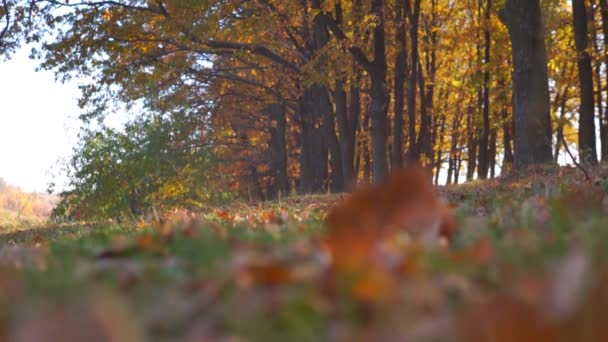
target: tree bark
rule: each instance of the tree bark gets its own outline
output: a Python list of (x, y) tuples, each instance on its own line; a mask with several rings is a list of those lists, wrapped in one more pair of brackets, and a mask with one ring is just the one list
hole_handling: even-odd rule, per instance
[(414, 0), (413, 9), (410, 5), (410, 1), (406, 1), (406, 12), (409, 18), (411, 51), (410, 58), (410, 71), (408, 89), (408, 99), (407, 103), (408, 117), (408, 133), (409, 145), (408, 158), (412, 161), (417, 161), (419, 158), (419, 150), (417, 145), (416, 124), (416, 109), (417, 87), (418, 68), (416, 67), (419, 63), (418, 42), (418, 32), (420, 13), (420, 6), (421, 0)]
[(584, 0), (572, 0), (573, 12), (573, 16), (574, 36), (577, 54), (581, 104), (579, 116), (579, 151), (582, 162), (593, 164), (597, 163), (594, 108), (593, 80), (592, 73), (591, 58), (588, 50), (589, 46), (588, 42), (587, 17), (585, 2)]
[(475, 126), (474, 113), (474, 109), (472, 105), (468, 108), (467, 115), (467, 153), (467, 165), (466, 180), (469, 181), (473, 179), (477, 166), (477, 151), (478, 145), (477, 130)]
[(395, 58), (394, 79), (394, 121), (393, 126), (392, 165), (394, 167), (401, 167), (403, 164), (403, 152), (404, 110), (405, 82), (407, 70), (406, 36), (405, 31), (405, 10), (403, 1), (398, 1), (396, 5), (396, 16), (395, 20), (396, 32), (395, 37), (397, 48), (397, 54)]
[(490, 100), (489, 91), (490, 73), (489, 69), (491, 40), (491, 34), (489, 28), (492, 0), (487, 0), (486, 5), (484, 19), (484, 47), (483, 70), (482, 102), (483, 106), (482, 117), (483, 124), (480, 140), (478, 171), (478, 177), (481, 179), (487, 179), (490, 161), (489, 139), (490, 133)]
[[(604, 65), (608, 66), (608, 47), (605, 42), (608, 42), (608, 0), (599, 0), (601, 17), (602, 21), (602, 31), (604, 39)], [(601, 117), (600, 124), (603, 129), (599, 130), (603, 132), (601, 136), (602, 146), (601, 153), (603, 161), (608, 161), (608, 108), (605, 108), (603, 117)], [(606, 79), (606, 91), (608, 94), (608, 73), (605, 73)]]
[(430, 105), (432, 105), (433, 87), (427, 87), (425, 78), (422, 71), (422, 67), (419, 62), (418, 67), (418, 78), (420, 98), (420, 127), (417, 145), (417, 160), (420, 160), (423, 154), (424, 158), (423, 164), (427, 164), (432, 165), (433, 147), (431, 141), (431, 128), (432, 124), (431, 119), (431, 115), (429, 115)]
[[(329, 150), (329, 155), (324, 159), (330, 162), (325, 164), (326, 173), (329, 166), (329, 172), (327, 173), (328, 179), (321, 180), (324, 189), (327, 184), (331, 192), (340, 192), (344, 191), (344, 178), (342, 170), (342, 156), (337, 136), (333, 110), (331, 101), (329, 97), (329, 90), (325, 85), (316, 84), (311, 87), (317, 109), (321, 127)], [(313, 20), (313, 40), (311, 45), (314, 52), (321, 50), (328, 44), (330, 38), (324, 15), (320, 12), (322, 3), (322, 0), (312, 0), (312, 8), (318, 11)], [(326, 61), (322, 59), (318, 61), (317, 69), (321, 70)], [(324, 167), (320, 164), (319, 167)]]
[(521, 170), (538, 163), (552, 163), (551, 138), (551, 127), (548, 82), (547, 61), (539, 0), (507, 0), (505, 7), (499, 13), (500, 18), (508, 29), (512, 46), (514, 102), (513, 107), (515, 126), (515, 137), (514, 168)]
[(267, 111), (271, 119), (271, 141), (273, 161), (272, 163), (276, 173), (275, 173), (277, 192), (286, 197), (290, 192), (289, 188), (288, 169), (287, 145), (286, 136), (286, 122), (285, 107), (280, 104), (272, 104), (267, 107)]

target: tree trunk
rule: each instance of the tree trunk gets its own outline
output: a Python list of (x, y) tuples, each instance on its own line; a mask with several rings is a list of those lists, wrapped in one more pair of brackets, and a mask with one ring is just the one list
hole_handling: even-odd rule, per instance
[[(339, 141), (342, 165), (343, 185), (345, 190), (349, 190), (353, 188), (356, 183), (354, 170), (355, 164), (355, 153), (356, 131), (359, 114), (358, 107), (353, 113), (353, 108), (348, 108), (347, 103), (346, 81), (343, 77), (336, 80), (335, 90), (334, 91), (335, 111), (339, 135)], [(342, 24), (342, 10), (341, 3), (339, 2), (335, 5), (336, 19), (337, 26)], [(358, 81), (358, 77), (351, 82), (351, 102), (353, 101), (353, 89)], [(360, 107), (358, 99), (359, 94), (357, 88), (356, 100), (350, 106)], [(353, 69), (353, 73), (358, 73), (356, 66)]]
[(473, 179), (477, 166), (476, 162), (478, 142), (478, 139), (476, 135), (477, 130), (475, 126), (474, 114), (474, 110), (472, 106), (468, 108), (467, 115), (467, 131), (468, 135), (467, 140), (467, 147), (468, 151), (467, 158), (467, 165), (466, 180), (469, 181)]
[(515, 139), (514, 168), (523, 169), (535, 163), (552, 163), (551, 138), (551, 126), (548, 85), (547, 60), (539, 0), (507, 0), (505, 7), (498, 13), (508, 29), (512, 45), (514, 103)]
[(334, 116), (334, 114), (331, 108), (331, 104), (327, 88), (323, 87), (325, 96), (320, 97), (319, 101), (323, 102), (324, 107), (323, 112), (325, 116), (323, 122), (324, 130), (328, 143), (330, 156), (329, 163), (330, 168), (329, 181), (329, 190), (334, 193), (343, 192), (345, 188), (344, 185), (344, 178), (342, 158), (342, 154), (336, 131)]
[(429, 16), (424, 16), (429, 22), (426, 26), (427, 41), (426, 45), (428, 49), (425, 54), (425, 65), (426, 76), (422, 69), (422, 64), (418, 58), (420, 70), (418, 75), (420, 88), (420, 115), (421, 124), (418, 143), (418, 149), (420, 154), (424, 156), (424, 162), (430, 165), (434, 165), (434, 156), (433, 131), (436, 126), (433, 125), (435, 114), (434, 108), (435, 80), (437, 68), (436, 57), (436, 50), (438, 42), (438, 38), (439, 24), (436, 17), (437, 4), (437, 0), (431, 0)]
[[(417, 159), (420, 160), (420, 156), (424, 155), (423, 165), (432, 165), (432, 153), (433, 155), (431, 140), (431, 117), (428, 112), (429, 108), (429, 100), (431, 100), (433, 88), (428, 89), (427, 87), (420, 63), (418, 65), (418, 75), (420, 98), (420, 128), (417, 145)], [(430, 95), (427, 93), (427, 89), (431, 91)]]
[(297, 109), (297, 115), (300, 125), (299, 145), (301, 146), (300, 159), (300, 178), (298, 186), (298, 192), (306, 194), (314, 192), (314, 172), (312, 159), (314, 154), (313, 150), (314, 146), (313, 141), (314, 140), (312, 120), (312, 115), (307, 111), (308, 106), (305, 98), (307, 95), (305, 94), (300, 100)]
[[(596, 97), (595, 103), (597, 108), (599, 123), (601, 154), (602, 161), (604, 159), (604, 155), (606, 152), (608, 142), (606, 139), (606, 126), (604, 123), (603, 91), (601, 73), (602, 61), (598, 60), (593, 67), (595, 86), (594, 93)], [(597, 8), (596, 0), (591, 0), (591, 12), (590, 19), (592, 31), (592, 44), (594, 52), (597, 56), (601, 55), (600, 47), (599, 43), (598, 30), (595, 19), (595, 15)]]
[(557, 110), (558, 114), (557, 123), (557, 133), (555, 149), (554, 158), (555, 162), (559, 162), (559, 155), (563, 139), (564, 139), (564, 129), (563, 131), (564, 123), (564, 118), (566, 107), (566, 103), (568, 96), (569, 87), (570, 86), (566, 85), (563, 91), (559, 96), (559, 104)]
[[(319, 113), (320, 125), (322, 128), (329, 154), (326, 160), (325, 169), (329, 168), (326, 174), (327, 178), (323, 179), (323, 190), (328, 188), (333, 192), (343, 191), (343, 180), (341, 156), (340, 149), (336, 133), (332, 105), (329, 96), (329, 91), (326, 86), (319, 84), (312, 85), (314, 96)], [(321, 50), (326, 46), (330, 39), (329, 31), (324, 21), (323, 15), (319, 12), (313, 17), (313, 39), (312, 50), (315, 52)], [(312, 5), (313, 9), (320, 11), (322, 0), (313, 0)], [(327, 61), (321, 57), (316, 68), (321, 71), (323, 66)]]
[[(349, 118), (349, 132), (353, 132), (348, 145), (349, 155), (348, 153), (349, 159), (344, 160), (343, 163), (349, 163), (352, 165), (354, 161), (354, 157), (356, 153), (357, 139), (357, 131), (360, 129), (359, 124), (361, 113), (361, 103), (359, 83), (359, 79), (360, 70), (355, 70), (356, 76), (355, 81), (351, 81), (349, 92), (349, 104), (348, 108)], [(355, 164), (351, 179), (345, 178), (345, 185), (348, 190), (353, 189), (356, 185), (359, 171), (359, 167), (356, 162)], [(360, 152), (359, 154), (359, 165), (360, 163)], [(350, 158), (351, 155), (353, 159)]]
[(377, 22), (373, 30), (373, 51), (374, 59), (368, 69), (370, 76), (370, 94), (371, 101), (368, 110), (371, 123), (372, 156), (373, 160), (373, 182), (378, 183), (382, 181), (388, 173), (387, 145), (388, 119), (387, 115), (389, 99), (386, 81), (387, 71), (384, 16), (384, 0), (373, 0), (372, 3), (371, 13), (376, 17)]
[(460, 171), (462, 166), (462, 151), (460, 150), (457, 151), (457, 156), (455, 173), (454, 180), (454, 184), (459, 184), (460, 175)]
[(287, 144), (286, 139), (286, 122), (285, 107), (280, 104), (272, 104), (267, 107), (267, 111), (271, 119), (271, 142), (273, 161), (272, 163), (274, 167), (276, 174), (275, 174), (277, 190), (282, 196), (287, 196), (290, 192), (289, 188), (288, 169)]
[(597, 164), (594, 111), (593, 84), (591, 58), (587, 49), (589, 48), (588, 42), (587, 17), (585, 2), (584, 0), (572, 0), (573, 10), (573, 17), (574, 35), (577, 54), (581, 104), (580, 108), (579, 125), (579, 151), (582, 162), (593, 164)]
[(497, 142), (497, 129), (493, 127), (490, 131), (489, 152), (488, 151), (489, 157), (489, 171), (490, 175), (488, 176), (491, 178), (495, 178), (496, 166)]
[(403, 164), (403, 155), (404, 107), (404, 89), (407, 70), (406, 38), (405, 29), (405, 10), (403, 1), (398, 1), (396, 5), (396, 16), (395, 20), (396, 28), (396, 33), (395, 37), (397, 48), (397, 54), (395, 58), (394, 81), (394, 114), (393, 133), (392, 156), (392, 167), (401, 167)]
[(369, 132), (370, 122), (369, 113), (367, 110), (364, 115), (364, 121), (361, 130), (360, 134), (361, 140), (361, 154), (363, 158), (364, 163), (363, 172), (363, 184), (370, 184), (372, 175), (372, 163), (370, 155), (370, 145)]
[(418, 68), (416, 67), (419, 63), (418, 42), (418, 31), (420, 12), (420, 4), (421, 0), (414, 0), (414, 6), (412, 10), (409, 5), (409, 1), (406, 2), (406, 11), (409, 17), (410, 29), (411, 54), (410, 57), (410, 71), (408, 89), (408, 101), (407, 105), (408, 115), (409, 152), (408, 154), (410, 160), (418, 160), (419, 155), (419, 151), (416, 140), (417, 139), (416, 130), (416, 108), (417, 86)]
[(453, 118), (451, 127), (452, 131), (450, 145), (450, 152), (448, 164), (448, 174), (446, 184), (452, 184), (452, 175), (456, 180), (456, 168), (458, 156), (457, 157), (458, 151), (459, 129), (461, 119), (460, 106), (458, 103), (456, 112)]
[(483, 101), (483, 123), (480, 141), (479, 156), (478, 175), (481, 180), (487, 178), (490, 161), (489, 139), (490, 133), (490, 101), (489, 90), (490, 76), (489, 65), (490, 59), (491, 37), (489, 27), (492, 2), (491, 0), (487, 0), (486, 4), (484, 20), (484, 47), (483, 70), (482, 103)]
[[(608, 42), (608, 0), (599, 0), (600, 6), (600, 10), (602, 21), (602, 31), (604, 39), (604, 56), (603, 60), (605, 66), (608, 66), (608, 45), (605, 43)], [(602, 147), (601, 152), (603, 161), (608, 161), (608, 108), (605, 108), (603, 117), (600, 118), (601, 132), (601, 139)], [(604, 73), (606, 74), (606, 91), (608, 95), (608, 73)]]

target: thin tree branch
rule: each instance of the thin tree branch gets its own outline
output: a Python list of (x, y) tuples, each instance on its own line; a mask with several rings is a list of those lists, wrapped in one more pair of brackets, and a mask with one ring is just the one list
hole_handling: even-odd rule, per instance
[(4, 28), (0, 32), (0, 48), (4, 45), (3, 41), (10, 27), (10, 23), (11, 21), (8, 3), (8, 0), (2, 0), (2, 7), (5, 13), (6, 19), (6, 24)]
[(584, 173), (585, 177), (588, 182), (592, 182), (592, 180), (588, 172), (576, 159), (571, 152), (566, 141), (564, 136), (562, 134), (561, 139), (562, 143), (568, 154), (577, 168), (579, 168)]

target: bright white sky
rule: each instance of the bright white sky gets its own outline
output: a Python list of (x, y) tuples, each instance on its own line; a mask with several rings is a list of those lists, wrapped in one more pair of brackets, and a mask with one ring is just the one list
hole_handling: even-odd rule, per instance
[(4, 178), (9, 184), (18, 186), (27, 191), (45, 191), (49, 183), (53, 181), (60, 187), (66, 179), (60, 176), (59, 167), (55, 166), (60, 157), (67, 158), (76, 142), (79, 124), (77, 117), (80, 113), (77, 103), (79, 91), (75, 82), (67, 84), (55, 83), (53, 72), (45, 71), (35, 72), (38, 62), (28, 59), (29, 48), (26, 47), (15, 54), (11, 60), (4, 62), (0, 59), (0, 177)]

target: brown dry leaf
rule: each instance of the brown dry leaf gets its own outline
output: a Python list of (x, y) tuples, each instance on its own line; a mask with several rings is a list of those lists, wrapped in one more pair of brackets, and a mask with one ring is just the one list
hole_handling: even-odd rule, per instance
[(269, 262), (267, 263), (261, 263), (249, 265), (246, 270), (247, 275), (251, 283), (268, 287), (273, 287), (286, 284), (292, 279), (291, 271), (288, 265), (276, 262)]
[(486, 265), (491, 263), (494, 259), (495, 254), (493, 245), (489, 238), (482, 238), (477, 241), (473, 247), (473, 259), (477, 264)]
[(390, 240), (400, 233), (406, 232), (423, 242), (425, 246), (438, 246), (441, 236), (452, 237), (456, 223), (451, 209), (444, 204), (436, 194), (426, 170), (420, 167), (409, 167), (395, 172), (382, 183), (374, 187), (361, 188), (340, 204), (330, 210), (325, 221), (328, 228), (324, 242), (335, 268), (347, 272), (369, 268), (374, 263), (374, 253), (384, 241)]
[(253, 252), (242, 251), (235, 256), (234, 265), (235, 263), (235, 277), (237, 285), (242, 288), (250, 288), (255, 286), (274, 287), (289, 283), (293, 279), (290, 265), (283, 261), (277, 260), (270, 257), (257, 254)]
[(560, 334), (555, 324), (541, 315), (539, 309), (527, 302), (509, 294), (498, 294), (484, 299), (480, 302), (470, 305), (459, 319), (457, 340), (464, 342), (474, 341), (479, 342), (544, 342), (559, 341)]
[(150, 234), (145, 234), (140, 236), (136, 240), (135, 245), (139, 250), (153, 253), (158, 254), (164, 252), (165, 248), (163, 242), (158, 238)]
[(128, 239), (124, 237), (117, 237), (112, 240), (111, 245), (98, 251), (95, 255), (95, 258), (109, 258), (122, 257), (133, 251), (136, 247), (135, 243), (132, 239)]
[(221, 219), (227, 221), (231, 221), (232, 219), (232, 218), (227, 211), (221, 210), (217, 210), (216, 212), (216, 216)]
[(104, 296), (85, 304), (73, 305), (62, 304), (46, 305), (36, 308), (26, 308), (21, 318), (16, 320), (10, 332), (10, 342), (79, 342), (83, 341), (90, 342), (116, 342), (131, 341), (135, 342), (144, 340), (143, 335), (132, 317), (118, 300)]
[(357, 278), (352, 287), (352, 294), (360, 301), (368, 303), (387, 303), (396, 297), (396, 280), (394, 276), (384, 270), (376, 269), (369, 269), (357, 275)]
[(457, 263), (465, 264), (486, 265), (490, 264), (495, 259), (495, 253), (493, 245), (491, 241), (486, 237), (484, 237), (479, 239), (472, 245), (464, 249), (458, 250), (453, 252), (449, 254), (451, 260)]
[(195, 232), (195, 228), (200, 225), (200, 216), (196, 215), (190, 211), (181, 209), (183, 210), (176, 210), (172, 212), (170, 216), (161, 223), (160, 229), (161, 235), (165, 238), (170, 238), (173, 234), (178, 233), (187, 236), (193, 236)]

